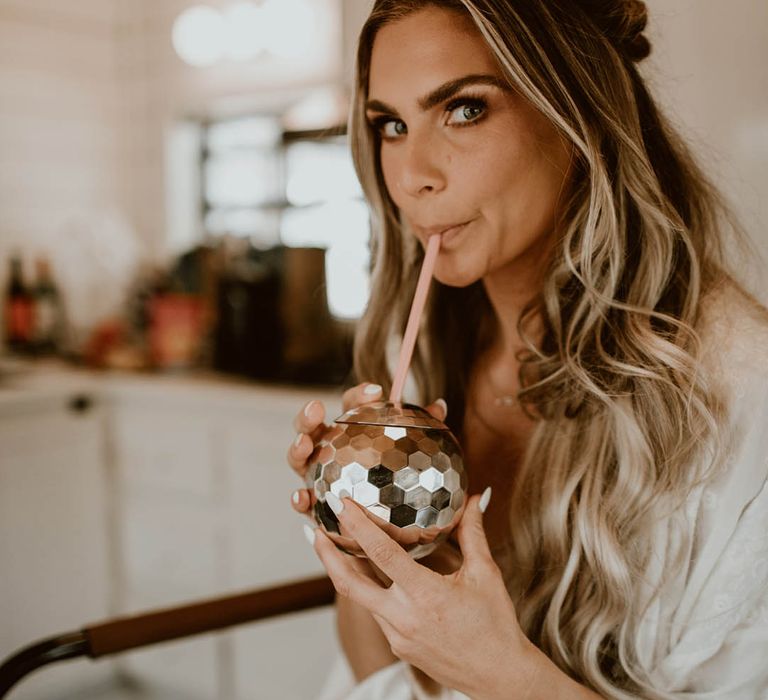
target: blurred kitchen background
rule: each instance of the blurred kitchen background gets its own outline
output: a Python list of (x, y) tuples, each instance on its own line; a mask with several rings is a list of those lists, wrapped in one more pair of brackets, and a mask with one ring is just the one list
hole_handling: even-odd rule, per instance
[[(284, 461), (294, 415), (311, 397), (324, 400), (330, 418), (340, 412), (340, 389), (350, 379), (353, 330), (368, 297), (368, 217), (349, 154), (345, 127), (357, 33), (371, 4), (368, 0), (261, 0), (256, 2), (171, 0), (0, 0), (0, 287), (3, 291), (2, 349), (0, 353), (0, 659), (27, 642), (103, 618), (301, 578), (322, 572), (287, 502), (297, 483)], [(762, 0), (650, 0), (652, 55), (643, 68), (661, 102), (732, 202), (760, 254), (768, 242), (768, 4)], [(12, 698), (92, 698), (311, 699), (337, 650), (330, 609), (157, 647), (95, 664), (75, 662), (42, 672), (20, 686)], [(765, 299), (759, 274), (753, 288)]]

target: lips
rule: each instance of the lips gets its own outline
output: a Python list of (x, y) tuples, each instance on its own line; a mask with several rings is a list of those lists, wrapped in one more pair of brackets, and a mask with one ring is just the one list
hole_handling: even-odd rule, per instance
[(415, 226), (418, 232), (427, 238), (439, 234), (445, 235), (450, 233), (451, 231), (467, 224), (469, 220), (459, 222), (435, 225), (426, 227), (424, 226)]
[(443, 224), (427, 227), (417, 227), (419, 231), (428, 237), (433, 235), (446, 233), (452, 229), (462, 225), (467, 221), (459, 222), (447, 224)]

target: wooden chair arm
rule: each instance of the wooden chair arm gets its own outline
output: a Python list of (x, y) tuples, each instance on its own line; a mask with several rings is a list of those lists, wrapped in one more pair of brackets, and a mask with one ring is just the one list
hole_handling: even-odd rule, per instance
[(297, 612), (332, 604), (335, 598), (334, 586), (326, 576), (259, 590), (110, 620), (86, 626), (78, 632), (70, 632), (43, 640), (27, 647), (7, 658), (0, 666), (0, 699), (23, 677), (40, 667), (57, 661), (85, 656), (97, 658), (166, 641), (174, 640), (293, 612)]

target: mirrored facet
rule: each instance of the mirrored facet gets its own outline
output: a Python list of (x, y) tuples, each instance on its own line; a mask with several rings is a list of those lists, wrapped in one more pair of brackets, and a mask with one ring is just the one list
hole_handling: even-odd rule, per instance
[(416, 518), (416, 524), (421, 527), (425, 528), (430, 527), (435, 525), (438, 517), (438, 511), (431, 507), (419, 509)]
[(337, 461), (334, 460), (322, 465), (322, 479), (329, 484), (337, 480), (341, 477), (341, 464)]
[(409, 505), (400, 505), (392, 509), (390, 522), (399, 527), (406, 527), (415, 523), (416, 519), (417, 511)]
[(342, 478), (335, 481), (330, 484), (330, 491), (340, 499), (346, 497), (351, 497), (353, 492), (353, 485), (351, 481)]
[(391, 508), (400, 505), (404, 503), (404, 492), (400, 487), (394, 484), (379, 489), (379, 499), (380, 503), (388, 505)]
[(388, 426), (384, 428), (384, 435), (394, 441), (406, 436), (408, 430), (404, 427)]
[(439, 451), (431, 455), (431, 464), (441, 472), (445, 472), (451, 468), (451, 464), (450, 459), (446, 453), (442, 451)]
[(453, 493), (460, 488), (460, 476), (454, 469), (450, 469), (443, 474), (443, 485), (449, 492)]
[(393, 471), (381, 465), (367, 471), (367, 478), (368, 482), (379, 488), (389, 485), (393, 483)]
[(438, 444), (430, 437), (425, 436), (425, 437), (419, 440), (417, 444), (420, 451), (421, 451), (428, 455), (432, 455), (438, 452), (439, 450)]
[(420, 486), (405, 492), (404, 503), (417, 509), (429, 506), (431, 503), (432, 494)]
[(382, 453), (394, 448), (395, 440), (385, 435), (380, 435), (374, 438), (372, 444), (373, 448), (379, 452)]
[(402, 469), (408, 462), (408, 455), (405, 453), (395, 448), (392, 448), (381, 454), (381, 464), (393, 471)]
[(367, 480), (368, 471), (364, 466), (357, 462), (351, 462), (341, 468), (341, 478), (347, 480), (353, 484)]
[(379, 489), (366, 481), (354, 485), (352, 496), (355, 501), (361, 505), (366, 506), (370, 506), (379, 503)]
[(410, 489), (419, 484), (419, 472), (415, 469), (411, 467), (407, 467), (395, 472), (394, 479), (394, 483), (398, 485), (401, 489), (406, 490)]
[(431, 506), (439, 511), (450, 506), (451, 495), (449, 491), (444, 488), (440, 488), (432, 494)]
[(419, 476), (419, 482), (421, 486), (431, 492), (434, 492), (443, 486), (443, 474), (433, 467), (428, 464)]
[(414, 452), (409, 455), (408, 464), (411, 467), (415, 468), (420, 471), (427, 469), (431, 466), (431, 458), (426, 454), (420, 451)]
[(442, 528), (446, 527), (450, 525), (455, 513), (450, 507), (445, 507), (440, 510), (438, 514), (436, 523), (437, 527)]

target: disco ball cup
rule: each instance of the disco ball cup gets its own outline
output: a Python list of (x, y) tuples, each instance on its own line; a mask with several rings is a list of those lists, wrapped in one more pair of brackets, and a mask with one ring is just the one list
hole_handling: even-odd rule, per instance
[(446, 425), (417, 405), (379, 401), (354, 408), (336, 419), (323, 435), (308, 460), (307, 485), (311, 495), (313, 515), (330, 539), (343, 551), (361, 557), (366, 556), (360, 547), (343, 529), (326, 500), (328, 491), (340, 498), (349, 497), (365, 509), (367, 515), (415, 559), (428, 555), (445, 539), (461, 518), (467, 495), (467, 476), (460, 446)]

